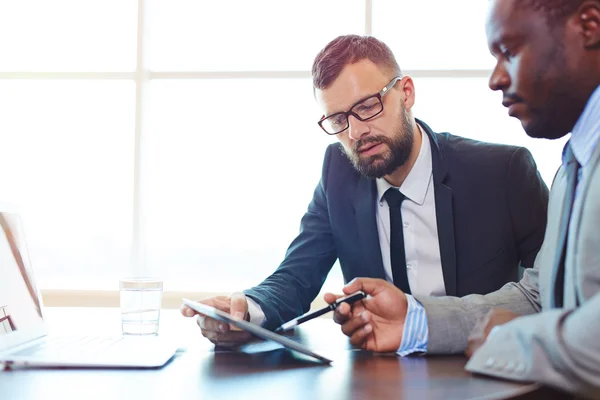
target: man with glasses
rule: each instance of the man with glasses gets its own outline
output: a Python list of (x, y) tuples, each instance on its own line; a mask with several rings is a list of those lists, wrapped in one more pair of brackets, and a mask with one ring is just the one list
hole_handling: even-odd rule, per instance
[[(259, 285), (244, 292), (205, 300), (206, 303), (271, 329), (308, 311), (334, 263), (339, 260), (346, 283), (356, 277), (383, 278), (408, 294), (439, 296), (492, 292), (508, 282), (518, 280), (518, 266), (531, 267), (542, 242), (545, 227), (548, 191), (539, 174), (530, 153), (524, 148), (479, 142), (445, 133), (435, 133), (423, 122), (412, 117), (412, 108), (415, 102), (415, 87), (411, 78), (403, 75), (390, 49), (383, 43), (372, 37), (349, 35), (336, 38), (317, 55), (312, 69), (315, 97), (324, 113), (318, 124), (326, 134), (335, 135), (340, 141), (326, 149), (322, 177), (301, 223), (300, 233), (290, 246), (280, 267)], [(205, 336), (219, 345), (234, 345), (249, 339), (249, 333), (231, 330), (227, 325), (201, 316), (198, 322)], [(195, 315), (191, 309), (183, 306), (182, 313), (187, 316)]]

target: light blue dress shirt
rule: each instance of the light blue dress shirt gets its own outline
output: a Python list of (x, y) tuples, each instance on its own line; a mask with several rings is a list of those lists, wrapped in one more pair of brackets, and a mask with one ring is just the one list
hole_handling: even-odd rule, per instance
[[(597, 144), (600, 137), (600, 85), (593, 93), (588, 102), (582, 114), (574, 127), (569, 143), (575, 156), (581, 167), (579, 171), (578, 181), (581, 182), (589, 172), (588, 166), (593, 152)], [(576, 190), (575, 201), (577, 201), (578, 190)], [(563, 163), (564, 161), (564, 152), (563, 154)]]

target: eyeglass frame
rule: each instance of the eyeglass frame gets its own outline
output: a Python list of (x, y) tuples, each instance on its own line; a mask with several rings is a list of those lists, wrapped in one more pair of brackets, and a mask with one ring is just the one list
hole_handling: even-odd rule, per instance
[[(328, 116), (323, 116), (318, 122), (318, 124), (325, 133), (332, 136), (343, 132), (350, 127), (349, 118), (350, 114), (360, 121), (367, 121), (377, 116), (382, 113), (384, 109), (383, 100), (383, 96), (390, 91), (397, 82), (404, 78), (401, 76), (396, 76), (380, 91), (377, 93), (363, 98), (352, 105), (348, 111), (337, 112)], [(371, 98), (378, 98), (381, 105), (381, 109), (375, 114), (369, 117), (364, 119), (354, 112), (352, 110), (358, 105)], [(345, 128), (337, 132), (333, 133), (329, 133), (322, 125), (325, 120), (332, 117), (337, 115), (344, 115), (347, 123)]]

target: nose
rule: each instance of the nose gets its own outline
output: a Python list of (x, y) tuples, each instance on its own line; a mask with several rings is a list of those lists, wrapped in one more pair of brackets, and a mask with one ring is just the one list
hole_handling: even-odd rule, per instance
[(369, 127), (367, 121), (361, 121), (354, 116), (349, 114), (348, 118), (349, 128), (348, 127), (349, 137), (353, 140), (359, 140), (363, 136), (369, 132)]
[(510, 87), (510, 77), (507, 71), (502, 62), (498, 62), (493, 70), (489, 80), (488, 84), (491, 90), (496, 91), (500, 90), (505, 91)]

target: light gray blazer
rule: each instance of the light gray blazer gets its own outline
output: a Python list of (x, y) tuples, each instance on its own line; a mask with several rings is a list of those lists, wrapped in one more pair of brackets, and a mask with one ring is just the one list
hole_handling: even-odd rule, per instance
[(544, 241), (532, 269), (528, 269), (520, 282), (507, 284), (498, 291), (485, 295), (472, 295), (461, 298), (445, 297), (416, 297), (426, 309), (429, 332), (428, 354), (459, 353), (465, 350), (468, 336), (478, 319), (495, 307), (505, 308), (526, 316), (514, 320), (496, 329), (465, 367), (471, 371), (521, 381), (534, 381), (589, 397), (600, 398), (600, 146), (597, 146), (578, 189), (579, 193), (573, 208), (570, 234), (568, 238), (565, 269), (564, 307), (560, 309), (551, 308), (554, 291), (554, 267), (557, 254), (561, 217), (566, 195), (566, 171), (562, 166), (555, 178), (550, 195), (547, 226)]

